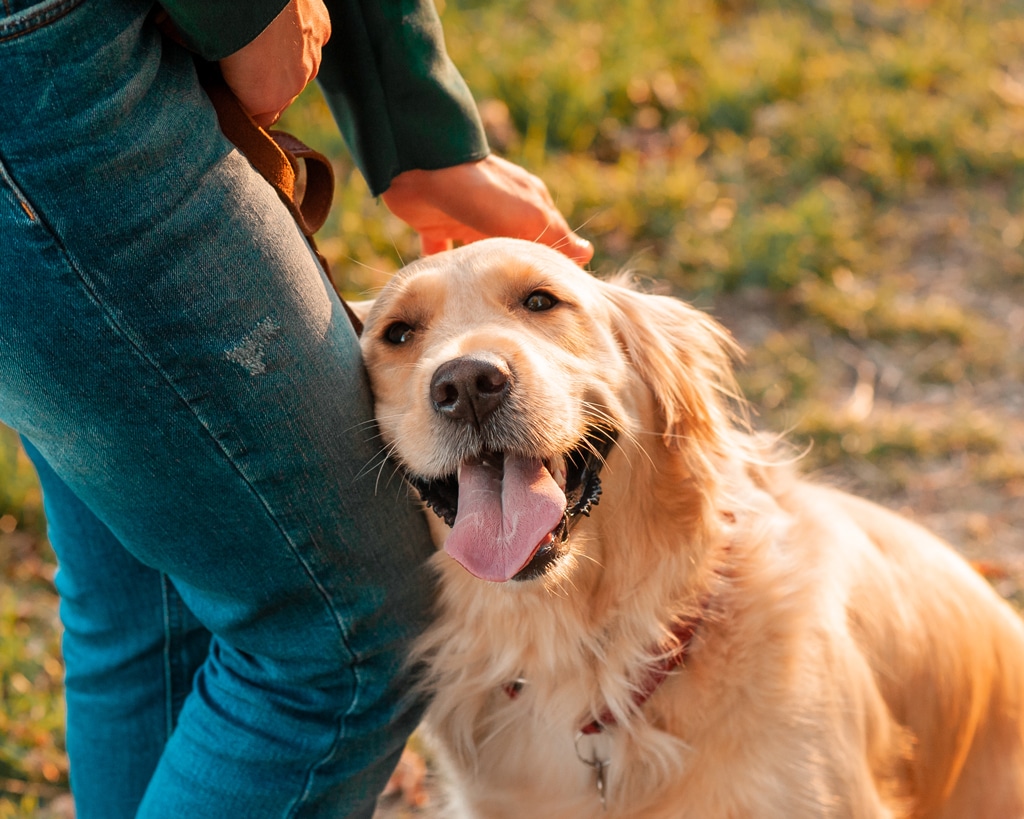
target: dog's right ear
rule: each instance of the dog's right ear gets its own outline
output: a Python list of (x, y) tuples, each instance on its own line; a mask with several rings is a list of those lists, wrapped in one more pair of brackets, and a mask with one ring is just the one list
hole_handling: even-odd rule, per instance
[(345, 299), (343, 303), (351, 319), (357, 335), (361, 336), (366, 319), (376, 299), (355, 301)]
[(728, 333), (709, 316), (675, 298), (638, 292), (622, 279), (604, 283), (604, 294), (610, 307), (614, 330), (636, 372), (651, 391), (660, 410), (663, 442), (670, 449), (698, 457), (703, 452), (722, 452), (732, 424), (729, 404), (738, 394), (733, 378), (731, 360), (739, 350)]

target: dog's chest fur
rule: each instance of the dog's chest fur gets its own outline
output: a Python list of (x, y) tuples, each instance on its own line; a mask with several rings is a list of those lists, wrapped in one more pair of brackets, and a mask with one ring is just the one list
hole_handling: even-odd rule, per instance
[[(605, 507), (578, 536), (591, 541), (577, 551), (601, 556), (601, 573), (581, 559), (566, 568), (571, 584), (524, 588), (480, 584), (443, 555), (437, 556), (442, 580), (442, 617), (419, 644), (431, 665), (436, 696), (427, 716), (428, 729), (438, 743), (457, 800), (452, 814), (468, 817), (522, 817), (525, 805), (543, 805), (545, 818), (607, 816), (611, 819), (749, 816), (829, 816), (828, 801), (843, 777), (840, 758), (827, 752), (838, 716), (819, 700), (813, 680), (801, 672), (800, 656), (821, 653), (816, 622), (821, 610), (794, 613), (795, 599), (803, 610), (816, 578), (813, 567), (777, 560), (787, 520), (765, 493), (750, 490), (748, 501), (761, 507), (756, 514), (733, 516), (730, 525), (689, 533), (688, 549), (667, 548), (635, 517)], [(670, 675), (638, 710), (633, 706), (633, 689), (671, 616), (703, 618), (682, 668)], [(627, 554), (628, 531), (662, 555), (655, 571), (633, 574), (605, 553)], [(580, 728), (609, 708), (622, 719), (597, 737), (579, 738)], [(596, 771), (580, 758), (606, 758), (606, 810), (601, 807)], [(729, 680), (766, 680), (764, 690), (751, 689), (748, 682), (731, 687)], [(665, 532), (653, 509), (640, 509), (657, 531)], [(508, 683), (524, 680), (518, 696), (509, 696)], [(720, 769), (744, 772), (742, 779), (721, 777)], [(807, 679), (803, 686), (791, 682), (798, 673)], [(617, 574), (613, 594), (608, 573)], [(695, 566), (694, 554), (707, 556)]]

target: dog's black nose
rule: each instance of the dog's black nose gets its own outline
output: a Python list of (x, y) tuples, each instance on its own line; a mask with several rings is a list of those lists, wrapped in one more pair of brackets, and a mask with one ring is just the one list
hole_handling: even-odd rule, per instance
[(502, 362), (467, 356), (450, 360), (438, 368), (431, 379), (430, 396), (436, 411), (452, 420), (468, 423), (478, 426), (502, 403), (510, 390), (511, 376), (507, 366)]

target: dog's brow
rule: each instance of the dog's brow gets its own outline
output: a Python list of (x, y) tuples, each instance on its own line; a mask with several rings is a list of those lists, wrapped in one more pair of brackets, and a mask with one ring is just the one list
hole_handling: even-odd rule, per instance
[(503, 289), (506, 302), (511, 303), (518, 303), (534, 292), (539, 291), (549, 292), (561, 302), (573, 305), (577, 303), (577, 299), (573, 295), (572, 291), (562, 277), (540, 268), (531, 266), (527, 271), (510, 276)]
[(429, 323), (431, 312), (429, 296), (436, 287), (440, 287), (439, 283), (424, 280), (417, 276), (401, 282), (381, 315), (381, 323), (392, 323), (396, 321), (402, 321), (413, 326), (423, 326)]

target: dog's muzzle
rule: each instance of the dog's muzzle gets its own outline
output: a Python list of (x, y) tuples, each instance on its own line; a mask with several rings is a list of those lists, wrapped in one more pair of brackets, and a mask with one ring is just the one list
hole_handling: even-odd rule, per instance
[[(599, 500), (602, 491), (600, 473), (608, 455), (617, 438), (617, 431), (595, 427), (581, 441), (579, 445), (564, 455), (566, 507), (559, 523), (552, 531), (550, 541), (542, 544), (528, 562), (511, 579), (521, 581), (536, 578), (546, 573), (566, 551), (565, 545), (572, 530), (584, 516), (588, 516)], [(417, 492), (422, 502), (450, 527), (455, 525), (459, 507), (459, 485), (457, 472), (441, 478), (431, 479), (405, 472), (406, 480)], [(487, 453), (485, 457), (494, 460), (503, 459), (503, 453)]]

